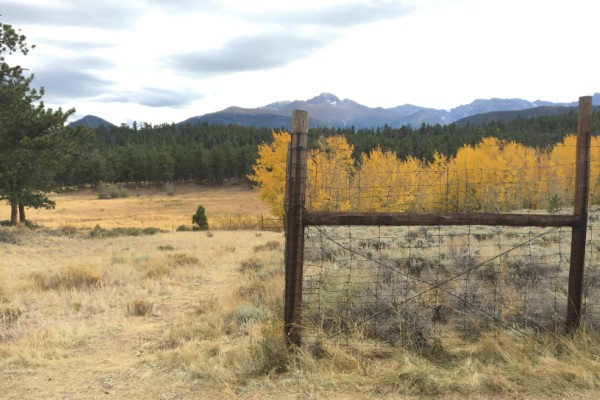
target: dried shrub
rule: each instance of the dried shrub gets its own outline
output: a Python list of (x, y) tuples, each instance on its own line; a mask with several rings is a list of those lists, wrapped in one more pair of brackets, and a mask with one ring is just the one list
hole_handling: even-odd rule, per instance
[(255, 373), (259, 374), (280, 373), (287, 372), (291, 356), (290, 347), (287, 345), (285, 337), (281, 334), (283, 327), (281, 321), (269, 321), (263, 324), (261, 332), (262, 339), (251, 347), (252, 358), (256, 361), (255, 368)]
[(135, 263), (135, 268), (139, 270), (149, 278), (155, 278), (167, 275), (171, 272), (171, 266), (167, 263), (154, 260), (145, 259)]
[(42, 273), (35, 273), (31, 275), (32, 279), (40, 289), (45, 290), (72, 289), (88, 289), (101, 287), (102, 281), (102, 274), (94, 268), (86, 266), (71, 266), (56, 274), (46, 275)]
[(164, 232), (161, 229), (153, 227), (140, 228), (130, 227), (125, 227), (121, 228), (119, 227), (110, 229), (103, 229), (100, 225), (96, 225), (89, 233), (92, 238), (111, 238), (123, 236), (144, 236), (153, 235), (160, 232)]
[(9, 324), (14, 322), (22, 315), (23, 311), (21, 308), (15, 307), (8, 307), (0, 306), (0, 323), (2, 323)]
[(281, 246), (280, 242), (276, 241), (269, 241), (264, 244), (255, 246), (254, 246), (253, 250), (254, 252), (267, 251), (276, 250), (280, 248)]
[(138, 316), (144, 316), (152, 314), (154, 309), (154, 303), (146, 299), (138, 298), (128, 303), (127, 308), (129, 315)]
[(255, 258), (251, 258), (241, 261), (240, 266), (240, 272), (244, 273), (253, 272), (260, 271), (258, 270), (262, 269), (263, 265), (261, 261)]
[(0, 243), (15, 244), (17, 243), (15, 236), (12, 231), (8, 229), (0, 228)]
[(111, 265), (120, 264), (124, 264), (126, 263), (126, 259), (123, 256), (119, 255), (113, 255), (112, 259), (111, 260)]
[(181, 266), (196, 266), (200, 264), (199, 258), (194, 256), (190, 256), (186, 254), (173, 254), (168, 257), (169, 261), (169, 265), (174, 267)]
[(74, 237), (77, 233), (77, 229), (75, 226), (67, 225), (63, 225), (57, 229), (57, 233), (61, 236)]

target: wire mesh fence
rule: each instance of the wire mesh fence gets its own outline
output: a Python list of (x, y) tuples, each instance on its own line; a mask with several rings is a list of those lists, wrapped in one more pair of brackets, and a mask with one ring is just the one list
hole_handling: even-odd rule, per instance
[[(587, 193), (592, 204), (600, 203), (600, 137), (586, 128), (578, 136), (570, 135), (554, 146), (537, 148), (492, 137), (482, 137), (478, 143), (461, 145), (460, 138), (453, 138), (457, 146), (443, 154), (431, 149), (416, 152), (430, 157), (398, 156), (391, 151), (377, 147), (358, 156), (343, 136), (310, 137), (311, 149), (292, 143), (287, 171), (293, 173), (287, 188), (298, 187), (300, 191), (288, 192), (286, 208), (297, 212), (287, 219), (286, 241), (293, 241), (286, 268), (290, 272), (286, 279), (286, 326), (292, 326), (301, 309), (301, 335), (316, 340), (372, 340), (421, 348), (441, 339), (467, 340), (502, 328), (521, 333), (536, 331), (559, 333), (580, 323), (590, 330), (600, 327), (600, 208), (592, 208), (587, 219)], [(581, 271), (579, 259), (584, 253), (586, 269), (581, 292), (575, 271)], [(301, 286), (300, 304), (289, 293)], [(574, 287), (582, 305), (573, 295)]]
[[(567, 228), (460, 226), (397, 227), (345, 227), (307, 227), (305, 241), (305, 264), (303, 288), (304, 333), (306, 337), (342, 340), (367, 339), (419, 347), (436, 340), (453, 338), (464, 340), (498, 329), (507, 329), (522, 333), (532, 329), (538, 331), (563, 332), (565, 325), (571, 230)], [(597, 256), (600, 211), (591, 216), (588, 265), (584, 287), (585, 327), (596, 329), (600, 322), (600, 261)]]

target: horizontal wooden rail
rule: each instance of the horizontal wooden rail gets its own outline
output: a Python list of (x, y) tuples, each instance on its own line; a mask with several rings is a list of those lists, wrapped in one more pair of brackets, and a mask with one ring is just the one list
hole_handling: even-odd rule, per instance
[(315, 225), (328, 226), (343, 225), (366, 226), (438, 226), (461, 225), (518, 226), (553, 227), (575, 227), (585, 222), (582, 216), (568, 215), (509, 214), (495, 213), (418, 213), (406, 214), (384, 213), (361, 213), (339, 212), (305, 212), (302, 218), (304, 225)]

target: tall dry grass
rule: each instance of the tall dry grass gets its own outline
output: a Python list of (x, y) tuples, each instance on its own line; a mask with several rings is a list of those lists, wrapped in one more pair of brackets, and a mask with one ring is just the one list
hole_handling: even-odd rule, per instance
[(600, 334), (581, 331), (572, 336), (557, 336), (526, 331), (494, 330), (473, 341), (447, 339), (418, 350), (371, 339), (338, 341), (317, 335), (306, 341), (301, 349), (289, 349), (283, 336), (283, 238), (281, 233), (245, 231), (158, 233), (148, 236), (92, 237), (75, 233), (0, 227), (0, 266), (0, 380), (5, 398), (77, 398), (111, 396), (117, 398), (192, 398), (196, 397), (231, 398), (403, 398), (407, 396), (453, 398), (595, 398), (600, 388)]
[[(38, 209), (27, 209), (27, 217), (41, 227), (56, 229), (64, 226), (78, 228), (92, 228), (98, 225), (106, 229), (131, 227), (140, 228), (150, 227), (173, 231), (181, 225), (192, 226), (192, 217), (200, 204), (205, 207), (210, 229), (227, 228), (227, 224), (234, 229), (246, 228), (259, 221), (261, 215), (270, 216), (270, 209), (258, 198), (258, 192), (246, 186), (207, 187), (194, 184), (170, 184), (165, 187), (161, 186), (133, 186), (122, 189), (127, 190), (128, 196), (110, 196), (106, 199), (100, 199), (98, 191), (92, 188), (82, 189), (69, 193), (49, 195), (56, 203), (56, 208), (52, 210)], [(0, 220), (7, 219), (10, 214), (10, 206), (0, 203)]]

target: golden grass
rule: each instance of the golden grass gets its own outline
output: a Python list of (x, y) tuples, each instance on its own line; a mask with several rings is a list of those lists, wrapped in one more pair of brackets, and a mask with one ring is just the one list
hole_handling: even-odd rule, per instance
[(275, 398), (316, 399), (478, 398), (483, 399), (543, 398), (596, 399), (600, 388), (600, 333), (580, 331), (573, 338), (498, 331), (485, 334), (477, 341), (443, 340), (422, 352), (369, 340), (340, 342), (322, 337), (307, 338), (302, 349), (289, 350), (283, 336), (283, 237), (282, 233), (246, 231), (164, 232), (149, 236), (130, 236), (95, 238), (78, 234), (79, 225), (60, 235), (20, 228), (0, 228), (6, 240), (0, 243), (0, 398), (179, 398), (250, 399)]
[[(446, 341), (426, 354), (367, 340), (345, 344), (322, 338), (308, 340), (303, 348), (290, 352), (282, 334), (282, 299), (283, 295), (282, 234), (269, 232), (215, 231), (211, 237), (202, 232), (162, 233), (150, 236), (99, 239), (52, 236), (42, 232), (20, 231), (20, 244), (2, 244), (9, 257), (0, 258), (5, 300), (0, 309), (5, 321), (0, 323), (0, 378), (6, 398), (29, 397), (88, 397), (92, 388), (97, 396), (148, 398), (194, 398), (198, 393), (215, 398), (399, 398), (421, 397), (462, 398), (594, 398), (600, 387), (600, 336), (596, 333), (579, 333), (572, 338), (515, 334), (501, 331), (484, 335), (478, 342)], [(40, 276), (54, 283), (39, 285)]]
[[(139, 228), (154, 227), (166, 230), (174, 230), (181, 225), (192, 226), (192, 216), (200, 204), (205, 207), (210, 229), (231, 226), (231, 229), (247, 228), (258, 223), (261, 214), (268, 216), (271, 212), (259, 199), (258, 192), (245, 186), (210, 187), (193, 184), (173, 184), (174, 190), (170, 191), (158, 186), (145, 186), (129, 189), (129, 198), (99, 199), (97, 190), (88, 188), (69, 193), (49, 196), (56, 202), (55, 210), (41, 210), (27, 209), (27, 218), (41, 226), (52, 228), (60, 228), (69, 232), (79, 228), (92, 228), (97, 225), (107, 229), (118, 227), (135, 227)], [(10, 214), (10, 207), (5, 204), (0, 204), (0, 214), (7, 219)]]

